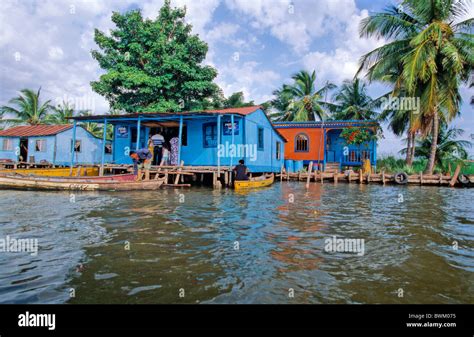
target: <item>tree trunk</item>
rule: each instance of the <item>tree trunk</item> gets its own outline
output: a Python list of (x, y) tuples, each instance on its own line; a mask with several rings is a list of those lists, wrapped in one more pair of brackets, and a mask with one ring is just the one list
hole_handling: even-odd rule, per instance
[(409, 154), (408, 158), (407, 163), (408, 166), (412, 166), (414, 158), (415, 150), (415, 134), (414, 132), (410, 132), (410, 134), (409, 134), (411, 146), (409, 150)]
[(412, 132), (409, 130), (407, 134), (407, 140), (406, 157), (406, 164), (410, 166), (411, 164), (411, 152), (412, 144)]
[(430, 175), (433, 174), (436, 156), (439, 127), (438, 111), (436, 109), (435, 112), (433, 116), (432, 139), (430, 151), (430, 155), (425, 173)]

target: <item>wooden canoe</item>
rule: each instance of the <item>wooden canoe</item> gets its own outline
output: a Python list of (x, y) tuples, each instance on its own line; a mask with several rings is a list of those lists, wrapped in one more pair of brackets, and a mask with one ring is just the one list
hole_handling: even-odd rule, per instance
[[(48, 177), (65, 177), (70, 176), (71, 172), (70, 168), (35, 168), (31, 169), (4, 169), (0, 170), (0, 175), (15, 173), (25, 175), (50, 176)], [(99, 167), (74, 167), (72, 171), (72, 176), (99, 176)], [(78, 172), (79, 168), (81, 170)]]
[(106, 175), (104, 176), (95, 176), (73, 177), (38, 176), (32, 175), (10, 174), (3, 174), (5, 175), (0, 175), (0, 177), (15, 178), (32, 178), (39, 181), (67, 182), (74, 183), (98, 183), (108, 181), (117, 181), (115, 182), (127, 181), (131, 182), (135, 181), (136, 177), (134, 174)]
[(274, 182), (274, 174), (263, 176), (261, 177), (253, 178), (249, 180), (243, 181), (245, 180), (238, 180), (234, 181), (234, 189), (239, 190), (245, 189), (258, 188), (262, 187), (269, 186)]
[(154, 190), (159, 189), (164, 182), (164, 178), (145, 181), (116, 181), (112, 180), (102, 181), (90, 181), (86, 180), (80, 181), (72, 181), (52, 178), (50, 179), (30, 177), (0, 177), (0, 188), (17, 189), (53, 190), (95, 191), (119, 191), (142, 190)]

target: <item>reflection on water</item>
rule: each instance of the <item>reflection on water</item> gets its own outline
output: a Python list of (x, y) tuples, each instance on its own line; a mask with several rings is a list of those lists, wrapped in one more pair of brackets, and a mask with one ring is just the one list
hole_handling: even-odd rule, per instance
[[(312, 184), (307, 191), (303, 183), (279, 182), (267, 189), (240, 193), (230, 190), (216, 191), (205, 188), (118, 193), (70, 193), (0, 191), (0, 237), (37, 238), (40, 250), (36, 257), (26, 253), (0, 253), (0, 303), (352, 303), (474, 303), (474, 248), (473, 190), (414, 186), (408, 187), (347, 184)], [(324, 251), (325, 240), (334, 237), (365, 239), (365, 253), (362, 257), (352, 253), (329, 253)], [(404, 297), (398, 297), (397, 289), (403, 289)], [(294, 298), (289, 297), (289, 289), (294, 289)]]

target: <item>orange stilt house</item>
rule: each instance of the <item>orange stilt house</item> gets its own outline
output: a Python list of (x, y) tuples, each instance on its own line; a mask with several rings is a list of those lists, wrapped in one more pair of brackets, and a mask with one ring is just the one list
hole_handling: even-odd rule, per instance
[(274, 126), (287, 141), (285, 144), (285, 160), (301, 162), (306, 166), (312, 161), (314, 165), (319, 165), (320, 169), (325, 170), (328, 168), (337, 168), (341, 170), (345, 167), (354, 167), (361, 166), (366, 159), (370, 160), (372, 166), (376, 167), (376, 160), (377, 142), (375, 138), (364, 142), (360, 144), (349, 144), (341, 135), (344, 129), (350, 128), (357, 129), (362, 129), (368, 131), (371, 135), (375, 135), (379, 126), (376, 121), (335, 121), (315, 122), (311, 121), (305, 122), (275, 122)]

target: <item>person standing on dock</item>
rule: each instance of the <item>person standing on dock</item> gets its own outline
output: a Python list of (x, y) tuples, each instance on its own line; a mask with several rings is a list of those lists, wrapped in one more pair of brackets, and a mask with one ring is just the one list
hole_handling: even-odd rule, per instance
[(170, 153), (170, 165), (179, 165), (178, 159), (179, 149), (179, 138), (177, 137), (173, 137), (170, 141), (170, 148), (171, 146)]
[(141, 179), (141, 171), (144, 167), (147, 172), (150, 168), (151, 164), (151, 159), (154, 157), (148, 148), (144, 148), (136, 151), (131, 151), (130, 153), (130, 157), (132, 158), (134, 165), (134, 175), (137, 176), (137, 179)]
[(153, 164), (156, 165), (160, 165), (162, 157), (162, 148), (165, 141), (164, 137), (159, 130), (156, 134), (151, 137), (151, 139), (153, 143), (153, 154), (154, 152), (153, 159)]
[(240, 161), (239, 159), (239, 164), (235, 166), (233, 170), (235, 173), (235, 180), (249, 180), (248, 175), (249, 171), (247, 167), (246, 168), (245, 163), (243, 159), (241, 159)]

